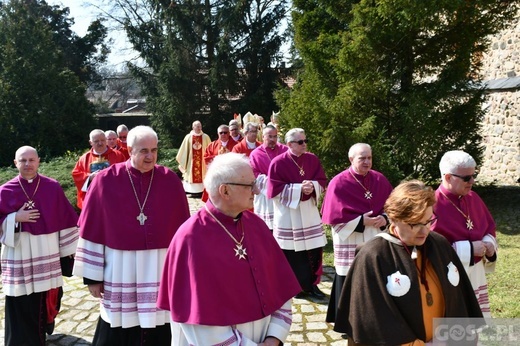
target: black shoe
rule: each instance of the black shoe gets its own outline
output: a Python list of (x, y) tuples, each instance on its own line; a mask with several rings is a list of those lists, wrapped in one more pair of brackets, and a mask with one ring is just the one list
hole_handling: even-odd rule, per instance
[(302, 291), (296, 295), (295, 298), (301, 299), (305, 299), (303, 298), (307, 297), (307, 293), (304, 291)]
[(316, 285), (312, 287), (310, 291), (308, 291), (308, 294), (313, 297), (315, 298), (322, 299), (326, 297), (326, 296)]
[(53, 321), (52, 323), (48, 323), (45, 328), (46, 332), (48, 335), (52, 335), (55, 327), (55, 322)]

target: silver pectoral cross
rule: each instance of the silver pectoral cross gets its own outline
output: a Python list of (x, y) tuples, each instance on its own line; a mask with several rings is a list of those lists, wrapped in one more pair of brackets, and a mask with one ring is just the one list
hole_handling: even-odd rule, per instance
[(372, 194), (371, 192), (367, 190), (365, 193), (364, 197), (367, 199), (371, 199), (372, 198)]
[(27, 203), (27, 209), (34, 209), (35, 207), (35, 202), (33, 200), (29, 200)]
[(474, 227), (472, 220), (468, 217), (467, 219), (466, 226), (468, 230), (472, 230)]
[(140, 225), (144, 225), (145, 221), (147, 220), (147, 216), (141, 211), (141, 213), (135, 218), (139, 221)]

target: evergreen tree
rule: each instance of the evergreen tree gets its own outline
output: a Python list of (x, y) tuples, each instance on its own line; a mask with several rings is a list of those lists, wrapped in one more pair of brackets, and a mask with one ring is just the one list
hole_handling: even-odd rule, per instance
[(314, 1), (294, 0), (293, 20), (295, 29), (295, 43), (304, 65), (298, 76), (298, 83), (292, 92), (283, 91), (278, 94), (286, 127), (304, 127), (312, 141), (311, 149), (323, 160), (330, 176), (348, 166), (347, 149), (356, 142), (366, 142), (372, 145), (375, 160), (374, 167), (388, 175), (394, 183), (404, 178), (417, 177), (432, 182), (438, 178), (438, 163), (445, 150), (463, 149), (479, 160), (482, 152), (479, 124), (483, 115), (482, 107), (483, 93), (479, 83), (480, 57), (488, 45), (488, 36), (503, 28), (514, 15), (517, 2), (489, 0), (441, 0), (421, 1), (391, 0), (360, 1), (344, 0), (318, 0)]
[[(201, 120), (205, 129), (211, 136), (220, 123), (227, 123), (235, 112), (244, 112), (270, 113), (275, 105), (272, 93), (276, 86), (276, 75), (273, 68), (280, 59), (279, 52), (283, 40), (277, 29), (284, 17), (286, 1), (252, 0), (156, 1), (149, 0), (138, 6), (134, 2), (123, 0), (117, 5), (124, 14), (120, 21), (124, 26), (130, 41), (144, 61), (144, 66), (130, 64), (129, 68), (142, 84), (144, 93), (147, 97), (147, 109), (152, 115), (151, 122), (165, 141), (177, 147), (195, 119)], [(232, 100), (238, 96), (238, 101)]]
[[(79, 68), (81, 64), (73, 64), (67, 61), (63, 48), (69, 45), (57, 43), (75, 38), (71, 31), (57, 30), (56, 20), (67, 13), (49, 6), (43, 1), (30, 1), (14, 0), (0, 6), (0, 135), (4, 140), (0, 154), (0, 165), (11, 165), (15, 150), (22, 145), (30, 145), (36, 148), (43, 159), (81, 148), (85, 148), (89, 131), (95, 127), (92, 106), (85, 97), (85, 86), (81, 79), (88, 80), (88, 76), (78, 76), (69, 68), (74, 65)], [(70, 22), (62, 18), (59, 26), (64, 30)], [(85, 58), (92, 56), (93, 50), (84, 53)], [(98, 30), (94, 35), (99, 35), (99, 39), (103, 40), (103, 34)], [(78, 47), (77, 53), (84, 47)]]

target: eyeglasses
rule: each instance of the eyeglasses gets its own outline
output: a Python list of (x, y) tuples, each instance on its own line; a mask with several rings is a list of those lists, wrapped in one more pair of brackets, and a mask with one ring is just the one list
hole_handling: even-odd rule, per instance
[(233, 128), (231, 129), (229, 130), (231, 131), (238, 131), (238, 128)]
[(121, 139), (125, 139), (128, 137), (126, 136), (120, 136), (117, 138)]
[(473, 175), (469, 175), (463, 176), (452, 173), (448, 173), (464, 181), (464, 182), (468, 182), (472, 179), (470, 178), (477, 179), (478, 173), (474, 173)]
[(411, 224), (407, 224), (413, 229), (415, 227), (423, 228), (428, 227), (439, 218), (436, 216), (434, 217), (433, 217), (428, 221), (425, 224), (421, 223)]
[(220, 135), (227, 134), (230, 132), (224, 131), (221, 132), (219, 132)]
[(254, 190), (256, 186), (256, 180), (249, 184), (239, 183), (231, 183), (233, 182), (225, 183), (223, 184), (227, 185), (232, 185), (239, 186), (250, 187), (251, 191), (255, 191)]
[(305, 140), (291, 141), (292, 143), (296, 143), (300, 145), (303, 145), (303, 143), (308, 143), (308, 139), (303, 139)]

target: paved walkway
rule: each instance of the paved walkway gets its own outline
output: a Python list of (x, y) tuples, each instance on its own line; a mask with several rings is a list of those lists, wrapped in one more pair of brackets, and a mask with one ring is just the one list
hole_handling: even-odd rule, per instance
[[(98, 300), (90, 295), (81, 278), (74, 277), (65, 279), (64, 290), (64, 296), (62, 300), (62, 307), (60, 313), (56, 319), (56, 325), (54, 334), (48, 337), (47, 345), (56, 346), (90, 345), (93, 337), (99, 314)], [(296, 346), (327, 345), (336, 346), (346, 346), (346, 340), (342, 339), (340, 334), (332, 331), (332, 326), (324, 321), (328, 302), (328, 298), (321, 300), (293, 299), (293, 322), (290, 334), (285, 345)], [(330, 267), (325, 267), (320, 287), (324, 293), (330, 294), (334, 273), (334, 269)], [(5, 300), (3, 294), (0, 294), (0, 344), (4, 344), (4, 306)], [(198, 210), (202, 205), (199, 199), (188, 198), (192, 212)]]

